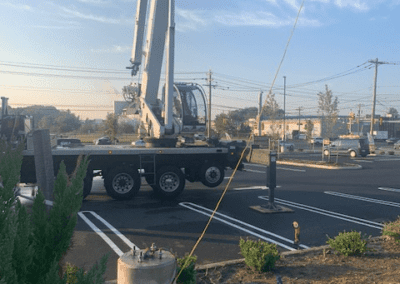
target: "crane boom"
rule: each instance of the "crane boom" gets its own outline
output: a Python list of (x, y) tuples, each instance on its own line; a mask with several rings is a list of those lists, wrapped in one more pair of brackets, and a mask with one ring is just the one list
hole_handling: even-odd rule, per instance
[[(133, 43), (132, 55), (130, 61), (132, 65), (127, 68), (132, 69), (132, 76), (136, 75), (142, 62), (142, 57), (144, 54), (144, 60), (141, 84), (134, 86), (138, 91), (136, 95), (140, 102), (141, 129), (144, 129), (145, 134), (153, 138), (160, 138), (175, 137), (179, 134), (186, 133), (205, 132), (205, 121), (206, 113), (204, 93), (199, 85), (191, 84), (174, 84), (174, 39), (175, 35), (174, 10), (174, 0), (138, 0), (137, 6), (135, 26), (135, 37)], [(162, 100), (157, 99), (160, 82), (164, 51), (166, 55), (166, 84), (163, 89)], [(148, 1), (150, 1), (149, 13), (147, 21), (147, 34), (145, 43), (143, 40)]]
[(137, 0), (137, 10), (135, 22), (135, 30), (134, 32), (135, 36), (133, 41), (133, 45), (131, 57), (130, 61), (132, 65), (130, 68), (132, 69), (132, 76), (136, 75), (140, 66), (142, 62), (143, 50), (143, 40), (145, 24), (148, 0)]

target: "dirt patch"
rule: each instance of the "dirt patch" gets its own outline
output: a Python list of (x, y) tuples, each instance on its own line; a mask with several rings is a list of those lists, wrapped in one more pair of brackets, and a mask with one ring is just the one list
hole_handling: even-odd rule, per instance
[(380, 238), (369, 241), (367, 247), (371, 250), (361, 256), (353, 256), (345, 257), (340, 255), (336, 255), (331, 249), (321, 250), (313, 255), (309, 254), (283, 257), (277, 261), (274, 271), (265, 273), (254, 272), (243, 263), (228, 265), (221, 267), (199, 270), (197, 274), (197, 283), (203, 284), (214, 283), (278, 283), (279, 278), (284, 283), (395, 283), (400, 283), (400, 244), (391, 239)]

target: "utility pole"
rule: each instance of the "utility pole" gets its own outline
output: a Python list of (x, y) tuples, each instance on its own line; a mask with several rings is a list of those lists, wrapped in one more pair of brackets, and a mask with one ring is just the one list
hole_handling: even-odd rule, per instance
[(364, 105), (360, 104), (358, 106), (359, 110), (358, 111), (358, 135), (360, 135), (360, 123), (361, 111), (361, 107)]
[(302, 107), (298, 107), (300, 108), (295, 109), (299, 111), (299, 116), (298, 127), (298, 131), (300, 135), (300, 119)]
[(261, 131), (261, 123), (262, 107), (262, 96), (263, 92), (261, 91), (260, 90), (259, 97), (259, 101), (258, 118), (258, 122), (257, 120), (258, 126), (258, 136), (261, 136), (262, 132)]
[(284, 115), (283, 132), (283, 140), (286, 141), (286, 76), (283, 76), (284, 80)]
[(375, 64), (374, 86), (373, 91), (373, 99), (372, 108), (371, 119), (370, 134), (373, 135), (374, 121), (375, 112), (376, 100), (377, 79), (378, 67), (379, 64), (390, 64), (397, 65), (397, 63), (383, 62), (378, 61), (378, 58), (375, 59), (377, 60), (370, 60), (367, 62)]
[(208, 75), (209, 96), (208, 101), (208, 130), (207, 135), (209, 140), (211, 137), (211, 101), (212, 91), (211, 93), (212, 87), (212, 83), (211, 85), (212, 79), (212, 73), (210, 68)]

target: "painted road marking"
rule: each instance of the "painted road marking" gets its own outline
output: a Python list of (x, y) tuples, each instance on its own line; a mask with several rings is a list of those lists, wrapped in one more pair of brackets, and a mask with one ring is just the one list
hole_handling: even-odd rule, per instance
[[(264, 186), (253, 186), (249, 187), (235, 188), (232, 189), (235, 190), (239, 191), (244, 190), (249, 190), (254, 189), (265, 190), (269, 189), (268, 187)], [(276, 188), (280, 188), (282, 186), (276, 186)]]
[[(106, 235), (96, 226), (85, 216), (84, 217), (84, 213), (90, 213), (104, 224), (113, 232), (132, 249), (135, 247), (139, 250), (139, 248), (134, 244), (120, 232), (104, 219), (101, 217), (96, 213), (92, 211), (82, 211), (78, 212), (78, 214), (92, 229), (95, 233), (96, 232), (120, 257), (123, 253), (111, 239)], [(52, 201), (44, 200), (47, 205), (53, 206), (53, 202)], [(22, 195), (20, 196), (26, 198), (34, 201), (34, 198)]]
[(78, 212), (78, 214), (91, 228), (91, 229), (99, 235), (115, 252), (119, 257), (123, 255), (123, 252), (119, 249), (115, 243), (111, 241), (111, 239), (107, 236), (96, 226), (85, 216), (84, 216), (82, 212)]
[(136, 249), (139, 249), (138, 246), (137, 246), (133, 243), (120, 232), (114, 227), (104, 219), (101, 217), (96, 213), (92, 211), (79, 211), (82, 213), (90, 213), (104, 224), (113, 232), (123, 241), (132, 249), (134, 247), (136, 247)]
[(80, 211), (82, 212), (78, 212), (78, 214), (91, 228), (91, 229), (99, 235), (115, 252), (119, 257), (124, 254), (111, 239), (89, 220), (84, 214), (85, 213), (90, 213), (104, 224), (119, 237), (131, 248), (136, 247), (136, 249), (139, 249), (136, 245), (129, 241), (129, 240), (110, 224), (96, 213), (92, 211)]
[[(297, 208), (301, 209), (315, 213), (343, 220), (350, 222), (355, 223), (374, 228), (378, 229), (382, 229), (383, 225), (380, 223), (375, 222), (355, 217), (326, 210), (315, 207), (310, 206), (281, 199), (275, 198), (276, 203), (280, 203), (288, 206)], [(258, 198), (266, 200), (268, 200), (268, 196), (259, 196)]]
[[(306, 170), (300, 169), (285, 168), (281, 167), (277, 167), (277, 169), (284, 170), (300, 172), (306, 172)], [(265, 168), (267, 167), (266, 165), (254, 164), (246, 163), (242, 163), (247, 166), (252, 166)], [(253, 172), (264, 173), (265, 173), (265, 171), (261, 171), (245, 169), (245, 171)]]
[(354, 160), (352, 161), (359, 162), (372, 163), (373, 163), (373, 161), (367, 160)]
[(244, 169), (244, 171), (248, 172), (252, 172), (265, 174), (267, 172), (263, 171), (253, 170), (248, 169)]
[(391, 158), (387, 159), (375, 159), (375, 161), (400, 161), (400, 158), (395, 158), (389, 159)]
[(277, 169), (290, 171), (301, 172), (306, 172), (306, 170), (298, 169), (287, 168), (277, 167)]
[(352, 199), (363, 201), (380, 204), (389, 206), (396, 207), (400, 208), (400, 203), (386, 201), (377, 199), (369, 198), (358, 196), (340, 193), (338, 192), (325, 191), (324, 193), (336, 196)]
[[(257, 231), (264, 234), (273, 236), (291, 244), (294, 244), (294, 241), (268, 231), (262, 229), (241, 221), (220, 213), (216, 212), (213, 218), (214, 219), (240, 230), (257, 237), (264, 240), (278, 245), (289, 250), (296, 250), (291, 247), (277, 241), (273, 240), (258, 233), (254, 232)], [(193, 203), (187, 202), (180, 202), (179, 205), (186, 208), (206, 216), (210, 217), (213, 211), (213, 210), (209, 209)], [(310, 248), (304, 245), (300, 245), (300, 247), (305, 248)], [(249, 229), (255, 230), (253, 232)], [(237, 224), (231, 223), (236, 222)], [(228, 220), (221, 219), (223, 218)], [(240, 226), (236, 224), (242, 225)]]
[(390, 188), (384, 187), (380, 187), (377, 189), (382, 190), (396, 192), (400, 192), (400, 189)]

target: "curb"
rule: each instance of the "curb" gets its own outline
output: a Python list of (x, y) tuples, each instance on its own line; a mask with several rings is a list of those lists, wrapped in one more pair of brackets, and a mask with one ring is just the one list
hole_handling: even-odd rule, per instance
[(325, 165), (311, 164), (294, 162), (286, 161), (279, 161), (278, 159), (277, 164), (287, 165), (298, 166), (313, 168), (317, 168), (335, 170), (355, 170), (362, 169), (362, 167), (361, 165), (353, 164), (343, 164), (348, 166), (333, 166)]

